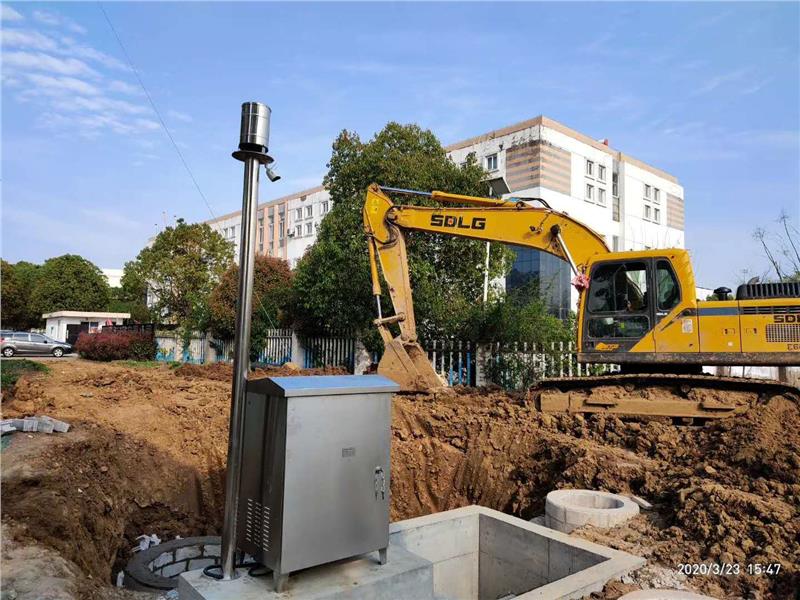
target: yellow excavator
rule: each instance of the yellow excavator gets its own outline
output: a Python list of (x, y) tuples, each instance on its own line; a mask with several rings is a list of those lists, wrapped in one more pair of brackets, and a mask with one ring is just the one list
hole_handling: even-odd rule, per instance
[[(404, 391), (423, 393), (439, 391), (444, 387), (417, 338), (405, 238), (405, 231), (419, 231), (522, 246), (547, 252), (568, 262), (573, 274), (572, 284), (579, 290), (577, 333), (577, 361), (583, 364), (619, 364), (622, 371), (612, 375), (546, 380), (536, 391), (537, 407), (546, 412), (602, 412), (683, 417), (723, 417), (745, 411), (747, 403), (736, 400), (739, 393), (797, 393), (798, 389), (776, 381), (702, 375), (702, 366), (781, 366), (800, 365), (800, 283), (758, 283), (739, 286), (734, 300), (697, 301), (695, 281), (687, 250), (675, 248), (638, 251), (610, 252), (602, 236), (565, 213), (554, 210), (542, 199), (482, 198), (437, 191), (425, 192), (372, 185), (368, 188), (363, 211), (364, 228), (368, 238), (372, 284), (379, 314), (375, 321), (386, 347), (377, 372), (395, 380)], [(452, 206), (431, 207), (394, 205), (388, 194), (423, 196)], [(381, 315), (379, 266), (387, 285), (395, 314)], [(674, 390), (669, 394), (649, 393), (651, 388)], [(730, 289), (718, 288), (716, 296), (728, 297)], [(400, 334), (394, 337), (389, 326), (397, 324)]]

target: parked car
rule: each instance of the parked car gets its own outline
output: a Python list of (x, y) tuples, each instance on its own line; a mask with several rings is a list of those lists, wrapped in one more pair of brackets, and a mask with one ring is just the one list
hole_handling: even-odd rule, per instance
[(11, 357), (17, 354), (50, 354), (58, 358), (73, 351), (72, 345), (51, 338), (43, 334), (12, 331), (2, 331), (0, 334), (0, 351), (3, 357)]

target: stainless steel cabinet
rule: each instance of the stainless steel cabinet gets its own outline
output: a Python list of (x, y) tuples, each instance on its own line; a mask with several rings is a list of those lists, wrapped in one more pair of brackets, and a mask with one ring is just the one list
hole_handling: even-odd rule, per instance
[(399, 388), (393, 381), (378, 375), (348, 376), (284, 377), (249, 381), (247, 387), (241, 488), (237, 527), (240, 550), (252, 555), (272, 570), (278, 591), (282, 591), (290, 572), (333, 561), (378, 550), (383, 563), (388, 542), (391, 397)]

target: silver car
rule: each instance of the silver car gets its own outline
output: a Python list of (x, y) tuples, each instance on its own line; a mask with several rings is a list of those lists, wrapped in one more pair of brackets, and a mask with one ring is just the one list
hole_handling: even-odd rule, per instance
[(51, 338), (42, 334), (11, 331), (3, 331), (0, 335), (0, 352), (2, 356), (7, 358), (12, 357), (17, 354), (50, 354), (58, 358), (73, 351), (71, 345)]

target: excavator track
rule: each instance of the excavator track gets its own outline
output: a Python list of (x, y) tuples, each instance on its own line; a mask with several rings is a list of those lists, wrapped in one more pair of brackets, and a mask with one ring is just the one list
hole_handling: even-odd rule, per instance
[(544, 380), (531, 390), (531, 397), (538, 409), (546, 413), (605, 413), (631, 416), (636, 415), (656, 416), (692, 419), (724, 418), (745, 413), (753, 406), (763, 402), (776, 395), (784, 395), (800, 401), (800, 388), (774, 380), (706, 375), (652, 373), (619, 374), (613, 373), (596, 376), (553, 379)]

